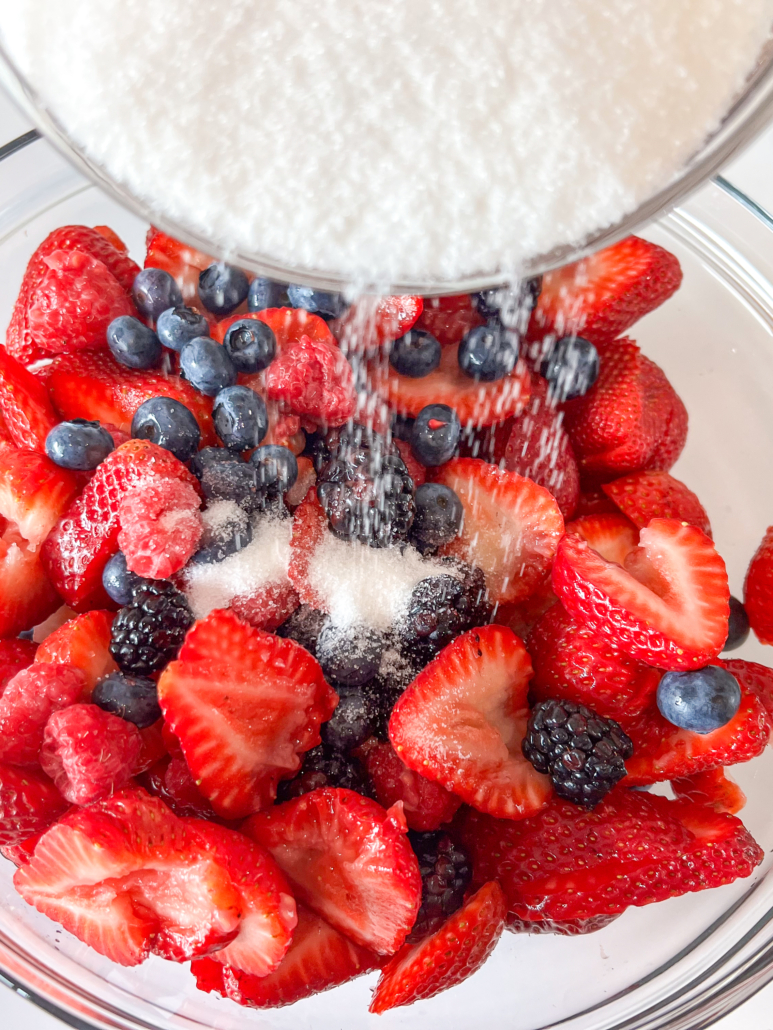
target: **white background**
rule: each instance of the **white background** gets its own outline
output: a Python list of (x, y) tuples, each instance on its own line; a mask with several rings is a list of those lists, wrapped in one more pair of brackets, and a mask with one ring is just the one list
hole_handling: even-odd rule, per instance
[[(722, 175), (768, 211), (773, 213), (773, 127), (764, 134), (743, 154), (727, 166)], [(0, 986), (0, 1030), (62, 1030), (63, 1023), (41, 1011), (27, 1000)], [(773, 1030), (773, 984), (716, 1025), (714, 1030)], [(0, 145), (33, 128), (0, 90)]]

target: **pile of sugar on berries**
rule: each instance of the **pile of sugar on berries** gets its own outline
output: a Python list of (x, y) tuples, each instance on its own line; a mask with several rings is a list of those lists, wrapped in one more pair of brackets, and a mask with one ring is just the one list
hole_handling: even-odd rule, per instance
[[(67, 225), (45, 238), (28, 263), (0, 357), (0, 840), (23, 899), (114, 962), (133, 967), (153, 955), (190, 965), (198, 988), (256, 1008), (290, 1004), (379, 968), (372, 1013), (427, 998), (465, 979), (487, 959), (503, 930), (583, 934), (601, 929), (626, 909), (751, 876), (763, 855), (737, 816), (746, 799), (724, 769), (759, 756), (769, 739), (773, 714), (773, 670), (719, 654), (743, 644), (751, 627), (762, 642), (773, 642), (773, 528), (750, 563), (743, 604), (732, 597), (706, 512), (692, 490), (669, 474), (686, 441), (688, 413), (663, 372), (624, 333), (677, 290), (682, 276), (675, 256), (635, 236), (543, 278), (467, 296), (344, 297), (247, 275), (151, 229), (143, 271), (110, 229)], [(670, 783), (670, 796), (630, 789)]]

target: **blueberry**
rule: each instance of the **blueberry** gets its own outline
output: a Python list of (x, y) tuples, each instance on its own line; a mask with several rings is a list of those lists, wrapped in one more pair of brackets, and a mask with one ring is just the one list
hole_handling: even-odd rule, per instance
[(256, 469), (258, 485), (262, 489), (274, 489), (277, 494), (283, 494), (293, 486), (297, 479), (298, 473), (298, 464), (295, 455), (288, 448), (277, 445), (264, 445), (255, 449), (250, 457), (250, 462)]
[(99, 422), (74, 419), (57, 424), (47, 435), (45, 443), (46, 454), (54, 463), (65, 469), (86, 471), (94, 469), (114, 450), (114, 442), (108, 431), (100, 426)]
[(222, 390), (236, 383), (237, 373), (229, 356), (222, 345), (208, 337), (199, 336), (183, 344), (180, 354), (180, 367), (183, 375), (202, 394), (213, 397)]
[(479, 313), (487, 319), (495, 318), (507, 327), (521, 332), (525, 331), (530, 316), (536, 304), (542, 289), (542, 276), (520, 280), (516, 285), (503, 286), (483, 291), (473, 295), (473, 301)]
[(417, 460), (427, 467), (439, 466), (450, 460), (453, 456), (458, 445), (461, 433), (461, 425), (455, 411), (446, 405), (440, 404), (431, 404), (422, 409), (416, 418), (411, 435), (411, 448)]
[(397, 414), (392, 417), (391, 434), (394, 439), (410, 442), (412, 432), (415, 419), (409, 416)]
[(657, 705), (662, 715), (671, 723), (681, 728), (702, 734), (708, 733), (728, 723), (737, 712), (741, 701), (741, 692), (737, 679), (725, 669), (718, 666), (707, 666), (703, 669), (686, 672), (669, 671), (661, 678), (657, 691)]
[(200, 441), (200, 428), (192, 412), (180, 402), (171, 398), (161, 396), (152, 398), (142, 404), (135, 413), (131, 425), (131, 437), (149, 440), (170, 451), (181, 461), (187, 461), (198, 449)]
[(410, 535), (422, 545), (436, 547), (448, 542), (456, 537), (461, 527), (463, 512), (463, 506), (457, 494), (447, 486), (433, 483), (425, 483), (417, 489), (415, 497), (416, 511)]
[(371, 680), (378, 671), (385, 645), (383, 637), (376, 631), (366, 626), (340, 626), (328, 621), (321, 631), (317, 641), (316, 656), (327, 678), (349, 686), (359, 686)]
[(411, 330), (395, 341), (392, 345), (389, 357), (390, 364), (399, 374), (414, 378), (421, 378), (427, 376), (439, 366), (441, 355), (441, 346), (434, 336), (424, 330)]
[(142, 322), (132, 316), (125, 315), (115, 318), (109, 325), (106, 333), (108, 346), (115, 359), (126, 367), (134, 369), (148, 369), (159, 365), (162, 352), (161, 343), (156, 333)]
[(191, 308), (184, 306), (179, 306), (166, 309), (159, 315), (156, 325), (156, 332), (161, 343), (166, 347), (175, 351), (180, 351), (185, 343), (197, 337), (207, 337), (209, 333), (209, 324), (204, 316)]
[(581, 337), (567, 336), (556, 341), (540, 362), (539, 373), (551, 384), (551, 393), (554, 400), (561, 402), (584, 395), (596, 381), (599, 373), (599, 358), (595, 346), (589, 341)]
[(135, 278), (132, 287), (132, 298), (140, 314), (147, 319), (154, 321), (160, 316), (162, 312), (171, 307), (181, 306), (183, 302), (182, 294), (174, 278), (166, 271), (155, 268), (146, 268), (139, 272)]
[(750, 625), (746, 611), (742, 603), (736, 597), (730, 596), (730, 613), (728, 627), (728, 636), (722, 651), (735, 650), (747, 641), (750, 631)]
[(105, 590), (110, 598), (117, 604), (124, 607), (132, 600), (132, 592), (134, 588), (149, 581), (128, 570), (125, 555), (119, 551), (109, 559), (104, 568), (102, 576), (102, 582)]
[(234, 501), (248, 511), (256, 509), (259, 505), (261, 495), (257, 485), (257, 475), (255, 467), (238, 459), (213, 463), (204, 468), (201, 478), (201, 485), (205, 497), (211, 500), (223, 500)]
[(337, 750), (348, 752), (358, 747), (374, 734), (375, 722), (373, 706), (368, 697), (355, 690), (340, 697), (339, 703), (329, 721), (320, 727), (320, 732), (323, 743)]
[(203, 515), (204, 528), (199, 548), (190, 561), (195, 564), (215, 564), (244, 548), (252, 541), (252, 526), (243, 512), (241, 518), (207, 518), (217, 510), (216, 508), (205, 511)]
[(198, 290), (200, 299), (207, 310), (220, 317), (228, 316), (248, 297), (249, 283), (246, 275), (241, 269), (223, 262), (215, 262), (199, 274)]
[(287, 285), (262, 277), (257, 277), (250, 283), (248, 295), (248, 307), (251, 312), (256, 312), (271, 308), (288, 306)]
[(505, 328), (498, 320), (491, 320), (484, 326), (475, 327), (464, 336), (458, 350), (458, 364), (461, 371), (466, 375), (478, 381), (487, 382), (497, 381), (512, 372), (517, 362), (519, 350), (519, 338), (517, 332)]
[(257, 393), (245, 386), (230, 386), (217, 393), (213, 409), (213, 419), (216, 431), (226, 447), (239, 452), (257, 447), (266, 434), (268, 427), (268, 418), (265, 402)]
[(243, 373), (255, 373), (264, 370), (274, 359), (277, 347), (275, 334), (271, 328), (263, 322), (255, 319), (244, 318), (232, 323), (225, 335), (223, 345), (237, 371)]
[(115, 672), (110, 674), (99, 682), (94, 688), (91, 701), (102, 709), (136, 725), (140, 729), (147, 728), (160, 719), (162, 714), (159, 705), (156, 684), (151, 680)]
[(294, 284), (287, 287), (288, 298), (292, 307), (304, 309), (327, 319), (335, 319), (344, 314), (348, 306), (342, 295), (338, 293), (319, 291), (309, 287)]
[(192, 473), (201, 481), (205, 469), (213, 464), (225, 462), (231, 462), (240, 460), (238, 453), (222, 447), (209, 446), (204, 448), (196, 453), (190, 461), (189, 466)]

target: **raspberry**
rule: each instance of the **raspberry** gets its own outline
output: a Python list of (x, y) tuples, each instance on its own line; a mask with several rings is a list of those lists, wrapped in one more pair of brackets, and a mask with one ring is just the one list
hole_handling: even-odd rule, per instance
[(81, 700), (86, 689), (86, 678), (82, 670), (70, 664), (38, 663), (20, 671), (7, 685), (0, 701), (0, 761), (22, 766), (36, 766), (46, 724), (52, 714)]
[(88, 805), (103, 798), (128, 785), (141, 749), (141, 736), (136, 726), (91, 704), (76, 704), (53, 714), (46, 725), (40, 760), (42, 768), (53, 781), (65, 799), (76, 805)]
[(265, 373), (266, 399), (280, 401), (295, 414), (323, 421), (331, 426), (340, 426), (353, 416), (357, 404), (351, 368), (341, 352), (329, 344), (303, 335), (275, 358)]
[(202, 524), (198, 512), (200, 500), (195, 490), (190, 484), (171, 478), (154, 477), (130, 490), (120, 502), (119, 513), (121, 528), (118, 539), (119, 547), (126, 557), (128, 570), (141, 576), (156, 579), (165, 579), (181, 569), (197, 549), (202, 533)]

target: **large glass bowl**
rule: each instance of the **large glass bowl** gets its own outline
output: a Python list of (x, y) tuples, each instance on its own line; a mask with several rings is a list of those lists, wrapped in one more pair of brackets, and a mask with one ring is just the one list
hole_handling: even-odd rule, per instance
[[(381, 1017), (366, 1014), (375, 974), (284, 1009), (256, 1013), (195, 990), (188, 968), (153, 959), (132, 971), (113, 965), (27, 906), (12, 890), (12, 865), (0, 859), (0, 966), (5, 978), (78, 1026), (135, 1030), (374, 1030), (478, 1030), (535, 1030), (560, 1025), (566, 1030), (698, 1030), (743, 1001), (773, 978), (773, 751), (731, 771), (750, 799), (742, 817), (768, 857), (752, 879), (628, 912), (601, 932), (585, 937), (506, 935), (483, 970), (453, 991)], [(632, 330), (645, 352), (662, 366), (689, 409), (691, 427), (687, 447), (674, 472), (698, 493), (710, 515), (718, 548), (728, 562), (732, 592), (740, 595), (745, 568), (773, 514), (773, 477), (769, 473), (773, 442), (773, 221), (720, 179), (647, 229), (646, 235), (677, 254), (685, 271), (684, 285), (675, 297)], [(6, 324), (28, 256), (49, 231), (65, 223), (111, 224), (141, 260), (146, 224), (78, 174), (42, 140), (23, 147), (10, 145), (0, 165), (0, 323)], [(773, 653), (751, 641), (737, 655), (769, 663)]]

